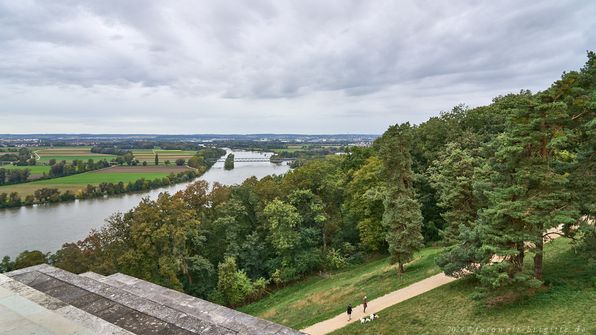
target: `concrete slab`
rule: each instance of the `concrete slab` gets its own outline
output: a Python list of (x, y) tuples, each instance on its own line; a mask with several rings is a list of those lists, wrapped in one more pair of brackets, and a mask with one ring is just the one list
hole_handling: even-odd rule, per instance
[(94, 272), (86, 272), (78, 275), (84, 277), (85, 277), (99, 281), (100, 280), (103, 278), (105, 278), (105, 276), (98, 274)]
[[(41, 297), (34, 294), (38, 289), (50, 303), (45, 302), (45, 306), (52, 307), (63, 315), (67, 315), (81, 325), (100, 333), (107, 332), (111, 334), (148, 334), (181, 335), (201, 334), (220, 335), (286, 334), (290, 335), (303, 334), (298, 331), (264, 320), (173, 290), (122, 274), (103, 276), (90, 272), (80, 276), (46, 265), (10, 272), (8, 276), (20, 282), (19, 285), (7, 281), (3, 285), (9, 284), (15, 290), (29, 295), (42, 302)], [(56, 304), (51, 305), (54, 300), (63, 305)], [(45, 318), (43, 322), (52, 322)], [(65, 330), (56, 328), (60, 332)]]
[(0, 288), (3, 296), (0, 300), (0, 334), (41, 334), (64, 335), (80, 334), (81, 335), (93, 335), (92, 331), (78, 324), (67, 319), (62, 316), (35, 303), (5, 288)]

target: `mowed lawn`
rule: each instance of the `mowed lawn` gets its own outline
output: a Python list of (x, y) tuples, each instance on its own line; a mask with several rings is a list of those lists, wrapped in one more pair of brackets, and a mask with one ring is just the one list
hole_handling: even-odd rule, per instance
[(326, 278), (315, 276), (274, 292), (261, 300), (238, 309), (243, 312), (270, 320), (296, 329), (300, 329), (335, 316), (343, 312), (346, 306), (350, 303), (357, 308), (361, 308), (362, 299), (365, 295), (371, 300), (440, 272), (434, 261), (435, 256), (440, 252), (441, 248), (426, 248), (416, 254), (415, 259), (406, 266), (406, 273), (398, 275), (396, 271), (396, 265), (389, 265), (389, 258), (383, 258), (360, 265), (354, 266), (346, 270), (332, 274)]
[[(433, 290), (388, 308), (378, 313), (380, 317), (377, 321), (363, 324), (358, 322), (331, 333), (338, 335), (385, 334), (596, 334), (596, 265), (572, 250), (569, 240), (561, 238), (548, 243), (545, 247), (545, 258), (544, 279), (549, 286), (535, 295), (515, 303), (498, 307), (487, 307), (469, 299), (474, 290), (472, 280), (459, 280)], [(531, 258), (526, 256), (526, 265), (530, 266)]]
[(126, 183), (135, 181), (142, 178), (149, 180), (165, 177), (172, 173), (179, 173), (188, 169), (174, 166), (169, 168), (161, 167), (157, 168), (153, 167), (138, 167), (115, 167), (89, 172), (58, 178), (37, 181), (21, 184), (9, 185), (0, 187), (0, 193), (7, 192), (5, 193), (16, 192), (23, 196), (32, 194), (37, 190), (41, 188), (56, 188), (62, 191), (68, 190), (74, 192), (84, 188), (89, 184), (93, 185), (97, 185), (103, 182), (108, 182), (115, 183), (122, 182)]

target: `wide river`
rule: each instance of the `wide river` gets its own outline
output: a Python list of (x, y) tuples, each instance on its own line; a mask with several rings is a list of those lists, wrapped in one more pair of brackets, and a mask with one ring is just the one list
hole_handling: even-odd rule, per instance
[[(110, 215), (116, 212), (124, 212), (133, 208), (145, 197), (156, 198), (159, 193), (164, 192), (174, 193), (187, 187), (189, 183), (183, 183), (150, 191), (95, 199), (79, 200), (72, 202), (0, 210), (0, 258), (7, 254), (13, 258), (23, 250), (40, 250), (44, 252), (53, 252), (58, 249), (66, 242), (75, 242), (86, 237), (91, 230), (102, 226)], [(289, 166), (262, 162), (236, 162), (234, 170), (223, 170), (223, 162), (218, 162), (202, 176), (198, 178), (212, 183), (217, 182), (227, 185), (239, 184), (249, 177), (254, 176), (258, 178), (273, 174), (283, 174), (289, 170)], [(227, 151), (235, 154), (235, 158), (262, 158), (269, 157), (272, 153), (266, 153), (246, 151)]]

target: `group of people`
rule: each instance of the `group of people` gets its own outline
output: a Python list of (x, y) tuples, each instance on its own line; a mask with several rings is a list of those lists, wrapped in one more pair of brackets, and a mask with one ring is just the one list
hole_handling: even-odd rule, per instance
[[(350, 303), (347, 307), (348, 321), (351, 321), (351, 319), (353, 308), (351, 304)], [(367, 296), (364, 296), (362, 305), (363, 307), (363, 312), (366, 313), (366, 310), (368, 306), (368, 301)]]

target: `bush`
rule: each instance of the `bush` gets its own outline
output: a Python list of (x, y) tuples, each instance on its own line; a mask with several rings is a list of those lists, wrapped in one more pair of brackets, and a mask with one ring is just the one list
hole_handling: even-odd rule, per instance
[(341, 254), (337, 249), (331, 248), (328, 252), (325, 257), (325, 267), (329, 270), (337, 270), (345, 267), (348, 263), (347, 259), (343, 256)]
[(217, 290), (224, 304), (231, 306), (238, 306), (247, 300), (247, 298), (251, 296), (253, 292), (253, 285), (244, 271), (239, 271), (234, 257), (226, 257), (223, 263), (220, 263), (218, 267), (218, 279)]
[(47, 263), (47, 256), (40, 251), (36, 250), (32, 251), (25, 250), (17, 256), (15, 262), (14, 269), (18, 269), (25, 268), (31, 266)]

